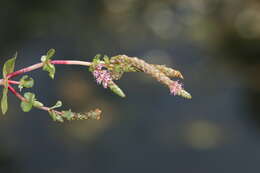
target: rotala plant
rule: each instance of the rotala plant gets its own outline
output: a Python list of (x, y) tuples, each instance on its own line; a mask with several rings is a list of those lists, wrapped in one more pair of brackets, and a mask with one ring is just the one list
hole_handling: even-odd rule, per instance
[[(191, 100), (191, 95), (183, 89), (183, 86), (177, 81), (172, 80), (171, 78), (183, 78), (182, 74), (178, 71), (163, 65), (150, 64), (136, 57), (129, 57), (125, 55), (119, 55), (111, 57), (106, 56), (96, 55), (91, 62), (72, 60), (51, 60), (55, 53), (55, 49), (50, 49), (47, 54), (42, 56), (40, 62), (30, 66), (16, 71), (14, 71), (17, 54), (12, 58), (6, 61), (3, 67), (3, 79), (0, 79), (0, 85), (3, 86), (3, 94), (1, 100), (1, 110), (4, 115), (8, 109), (8, 96), (7, 98), (8, 91), (12, 92), (21, 102), (20, 106), (24, 112), (28, 112), (33, 108), (35, 108), (47, 111), (52, 119), (57, 122), (64, 122), (64, 120), (69, 120), (67, 121), (75, 120), (94, 119), (99, 120), (101, 116), (101, 110), (97, 109), (84, 113), (77, 113), (70, 110), (58, 110), (56, 109), (62, 106), (62, 102), (58, 101), (54, 106), (47, 107), (37, 99), (35, 94), (30, 92), (25, 92), (22, 96), (21, 92), (23, 88), (30, 88), (34, 86), (34, 81), (30, 76), (24, 74), (37, 69), (41, 69), (48, 72), (50, 78), (54, 79), (56, 69), (55, 65), (59, 64), (66, 65), (76, 65), (87, 66), (89, 71), (93, 74), (97, 84), (101, 84), (104, 88), (108, 88), (117, 95), (124, 98), (125, 94), (114, 81), (118, 80), (127, 72), (143, 72), (151, 76), (164, 85), (169, 88), (171, 94), (183, 97)], [(17, 81), (11, 79), (19, 75), (24, 75)], [(17, 85), (20, 91), (17, 91), (12, 85)]]

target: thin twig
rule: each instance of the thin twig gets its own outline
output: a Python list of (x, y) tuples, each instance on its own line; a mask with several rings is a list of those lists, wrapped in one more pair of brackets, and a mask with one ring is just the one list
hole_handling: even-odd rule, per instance
[[(42, 63), (38, 63), (27, 67), (11, 73), (7, 75), (8, 80), (9, 79), (22, 74), (25, 73), (38, 69), (42, 67), (43, 67), (44, 64)], [(54, 60), (50, 62), (52, 63), (50, 64), (55, 64), (70, 65), (74, 65), (89, 66), (93, 63), (89, 62), (83, 61), (65, 60)]]
[[(28, 102), (26, 98), (24, 97), (11, 86), (9, 85), (8, 87), (9, 91), (10, 91), (19, 99), (24, 102)], [(49, 111), (51, 109), (48, 107), (42, 106), (40, 107), (35, 107), (37, 108), (45, 111)], [(61, 114), (61, 112), (57, 111), (55, 111), (56, 113)]]

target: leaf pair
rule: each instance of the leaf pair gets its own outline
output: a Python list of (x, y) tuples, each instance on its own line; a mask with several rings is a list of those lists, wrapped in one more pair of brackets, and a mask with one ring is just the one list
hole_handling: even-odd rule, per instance
[(10, 59), (6, 61), (3, 67), (3, 77), (4, 85), (3, 94), (1, 100), (1, 109), (3, 114), (5, 114), (7, 112), (8, 108), (8, 99), (7, 95), (8, 91), (8, 82), (7, 75), (13, 72), (14, 71), (16, 56), (17, 58), (17, 53), (16, 53), (13, 58)]
[(47, 53), (47, 54), (42, 56), (41, 59), (41, 60), (43, 63), (43, 70), (49, 72), (49, 76), (53, 79), (54, 79), (55, 71), (55, 67), (52, 63), (51, 65), (51, 56), (52, 58), (55, 53), (55, 50), (54, 49), (50, 49)]
[(90, 68), (88, 68), (90, 72), (93, 72), (95, 70), (96, 66), (100, 64), (101, 62), (100, 58), (101, 56), (102, 55), (98, 54), (93, 58), (92, 63), (92, 65), (88, 67)]
[(50, 110), (49, 113), (50, 117), (54, 120), (52, 121), (62, 122), (60, 123), (64, 122), (64, 118), (65, 119), (69, 121), (73, 119), (74, 115), (73, 111), (72, 113), (71, 110), (66, 111), (58, 112), (54, 110)]
[(71, 120), (73, 116), (73, 112), (72, 114), (71, 110), (66, 111), (58, 112), (53, 109), (58, 108), (62, 106), (62, 102), (61, 101), (57, 101), (55, 105), (49, 108), (51, 109), (48, 111), (50, 116), (53, 120), (53, 121), (64, 122), (64, 118), (68, 120)]
[(53, 121), (64, 122), (62, 115), (59, 114), (61, 113), (56, 111), (53, 109), (58, 108), (62, 106), (62, 102), (61, 101), (57, 101), (55, 105), (49, 108), (51, 109), (48, 111), (50, 116), (53, 120)]
[(33, 107), (41, 107), (44, 105), (41, 102), (37, 101), (36, 97), (35, 99), (35, 94), (33, 93), (27, 92), (24, 95), (24, 99), (25, 97), (26, 101), (22, 101), (21, 103), (21, 107), (24, 112), (29, 112), (32, 108)]
[(60, 123), (64, 122), (64, 121), (61, 115), (59, 115), (56, 111), (52, 110), (51, 110), (49, 112), (48, 110), (50, 117), (54, 120), (52, 121), (62, 122)]
[(18, 87), (20, 90), (20, 91), (24, 88), (29, 88), (33, 87), (34, 83), (34, 80), (30, 77), (28, 75), (24, 75), (20, 80), (19, 82), (20, 82), (18, 86)]
[(109, 85), (110, 90), (119, 96), (123, 98), (126, 97), (126, 96), (119, 86), (113, 82), (112, 81)]
[(98, 54), (93, 58), (92, 63), (93, 64), (89, 67), (89, 71), (92, 72), (94, 72), (96, 69), (98, 65), (103, 65), (100, 67), (105, 67), (109, 73), (111, 75), (112, 79), (109, 83), (108, 86), (112, 92), (113, 92), (119, 96), (124, 98), (125, 97), (126, 97), (124, 93), (119, 87), (119, 86), (115, 84), (112, 80), (118, 80), (123, 74), (124, 73), (120, 65), (115, 66), (111, 64), (110, 59), (107, 55), (104, 55), (103, 60), (103, 61), (100, 60), (101, 56), (102, 55)]

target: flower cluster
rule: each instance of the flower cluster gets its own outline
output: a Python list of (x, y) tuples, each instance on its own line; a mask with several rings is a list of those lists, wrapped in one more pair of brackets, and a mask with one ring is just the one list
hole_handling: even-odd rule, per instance
[(177, 81), (173, 81), (171, 85), (170, 86), (170, 93), (174, 95), (180, 95), (180, 94), (183, 89), (183, 85)]
[(111, 75), (109, 71), (107, 70), (105, 70), (101, 69), (105, 66), (102, 64), (98, 64), (95, 68), (95, 69), (92, 73), (96, 80), (98, 84), (102, 84), (104, 88), (107, 88), (108, 86), (112, 81)]
[(113, 59), (113, 60), (122, 64), (126, 64), (131, 67), (134, 68), (134, 71), (140, 71), (145, 73), (156, 79), (156, 80), (169, 88), (171, 94), (181, 96), (188, 99), (191, 99), (191, 95), (186, 91), (183, 89), (183, 85), (181, 84), (177, 81), (170, 79), (173, 78), (179, 78), (183, 79), (183, 78), (182, 74), (178, 71), (174, 69), (167, 67), (163, 65), (150, 64), (141, 59), (140, 59), (136, 57), (129, 57), (125, 55), (119, 55), (115, 57), (110, 58)]

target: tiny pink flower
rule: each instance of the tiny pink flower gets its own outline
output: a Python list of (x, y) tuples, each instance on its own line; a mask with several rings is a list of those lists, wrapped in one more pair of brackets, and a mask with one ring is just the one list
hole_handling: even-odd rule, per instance
[(94, 73), (92, 73), (96, 80), (98, 84), (102, 84), (104, 88), (107, 88), (109, 83), (113, 80), (112, 79), (110, 72), (107, 70), (102, 70), (103, 65), (102, 64), (98, 64), (93, 72)]
[(178, 95), (183, 89), (182, 84), (180, 83), (177, 82), (179, 81), (173, 81), (170, 87), (170, 90), (171, 94), (176, 95)]

